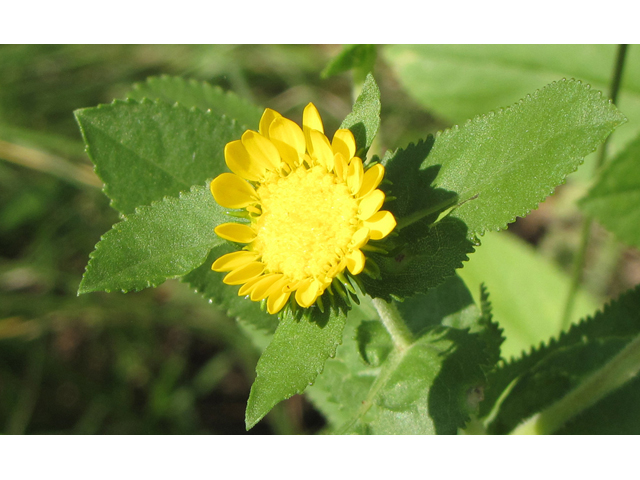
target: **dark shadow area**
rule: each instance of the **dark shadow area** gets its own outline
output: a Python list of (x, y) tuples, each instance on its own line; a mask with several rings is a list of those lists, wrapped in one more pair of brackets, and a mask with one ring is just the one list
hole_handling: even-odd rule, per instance
[(478, 310), (470, 293), (462, 279), (456, 275), (449, 278), (435, 288), (429, 289), (425, 294), (418, 294), (397, 303), (399, 310), (413, 334), (418, 336), (429, 328), (442, 325), (457, 328), (470, 328), (472, 322), (477, 322), (478, 316)]
[(387, 239), (380, 242), (390, 254), (366, 253), (371, 265), (380, 270), (380, 278), (361, 277), (366, 290), (370, 295), (387, 299), (408, 297), (439, 285), (446, 278), (452, 276), (474, 250), (474, 246), (468, 238), (467, 224), (456, 218), (448, 216), (435, 223), (441, 213), (455, 203), (456, 193), (432, 186), (440, 169), (440, 165), (424, 166), (435, 139), (430, 135), (426, 140), (413, 144), (386, 157), (382, 162), (386, 167), (385, 179), (391, 182), (390, 186), (382, 186), (388, 196), (394, 198), (383, 205), (397, 218), (398, 226)]
[(434, 423), (437, 434), (456, 434), (459, 427), (463, 426), (468, 418), (469, 414), (477, 409), (479, 402), (483, 400), (484, 375), (481, 365), (485, 363), (486, 353), (486, 345), (480, 333), (471, 334), (467, 329), (450, 328), (445, 330), (442, 339), (452, 342), (450, 349), (439, 354), (446, 357), (438, 374), (433, 383), (429, 392), (428, 403), (429, 413)]

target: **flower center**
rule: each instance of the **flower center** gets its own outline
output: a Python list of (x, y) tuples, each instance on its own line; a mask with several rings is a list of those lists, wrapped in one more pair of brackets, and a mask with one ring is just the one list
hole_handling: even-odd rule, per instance
[(302, 166), (285, 177), (278, 177), (261, 185), (257, 190), (263, 211), (255, 226), (257, 237), (254, 243), (254, 249), (262, 254), (262, 260), (270, 273), (282, 273), (293, 281), (297, 281), (311, 277), (324, 281), (330, 267), (338, 264), (344, 255), (358, 224), (358, 205), (345, 183), (322, 167), (316, 165), (310, 169)]

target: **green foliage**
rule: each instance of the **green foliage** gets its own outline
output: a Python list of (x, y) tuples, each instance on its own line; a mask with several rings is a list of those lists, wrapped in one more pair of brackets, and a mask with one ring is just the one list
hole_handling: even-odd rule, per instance
[(640, 203), (640, 170), (638, 166), (640, 159), (640, 135), (632, 142), (600, 172), (598, 180), (581, 203), (583, 210), (594, 217), (621, 240), (636, 247), (640, 247), (640, 212), (637, 207)]
[[(596, 90), (607, 91), (610, 82), (616, 55), (616, 45), (477, 45), (400, 45), (384, 46), (382, 53), (406, 90), (413, 98), (438, 116), (455, 123), (515, 102), (542, 87), (561, 78), (578, 78), (589, 84)], [(631, 46), (628, 50), (619, 100), (630, 123), (612, 138), (612, 144), (618, 150), (640, 133), (640, 50)]]
[(75, 111), (85, 141), (88, 146), (87, 151), (96, 168), (96, 172), (105, 184), (104, 192), (112, 201), (112, 206), (123, 214), (132, 213), (139, 205), (148, 205), (167, 196), (177, 196), (180, 191), (187, 191), (194, 185), (202, 185), (207, 178), (213, 178), (226, 168), (223, 153), (225, 144), (241, 136), (243, 129), (233, 120), (194, 108), (188, 109), (182, 106), (144, 100), (140, 103), (130, 100), (125, 102), (116, 101), (111, 104)]
[(342, 51), (328, 64), (320, 75), (325, 78), (347, 71), (352, 70), (364, 77), (367, 74), (373, 70), (377, 54), (377, 50), (375, 45), (356, 44), (343, 47)]
[(614, 128), (625, 121), (624, 116), (598, 92), (579, 82), (563, 80), (549, 85), (508, 108), (472, 120), (461, 127), (445, 131), (437, 137), (434, 145), (420, 169), (437, 168), (437, 174), (432, 183), (432, 188), (453, 192), (458, 195), (459, 207), (451, 214), (466, 223), (469, 236), (482, 235), (485, 231), (503, 229), (518, 216), (524, 216), (564, 181), (565, 177), (576, 169), (584, 157), (596, 149)]
[(278, 324), (277, 317), (267, 313), (261, 308), (259, 303), (249, 301), (245, 298), (237, 295), (236, 289), (223, 283), (223, 278), (225, 274), (211, 271), (211, 266), (216, 259), (225, 254), (234, 251), (238, 248), (227, 241), (212, 249), (204, 263), (181, 278), (182, 281), (186, 282), (195, 290), (210, 302), (226, 312), (228, 316), (235, 318), (259, 330), (270, 333), (274, 332)]
[(336, 358), (328, 360), (323, 374), (309, 390), (310, 397), (328, 418), (333, 429), (338, 432), (417, 434), (424, 433), (455, 433), (457, 428), (463, 426), (470, 413), (476, 410), (484, 382), (483, 368), (492, 368), (499, 355), (500, 333), (492, 322), (475, 305), (463, 282), (454, 277), (423, 295), (418, 295), (397, 304), (400, 315), (418, 338), (405, 350), (396, 350), (390, 337), (373, 326), (376, 322), (365, 319), (377, 316), (371, 305), (364, 304), (353, 312), (356, 319), (361, 321), (356, 334), (346, 330), (343, 345), (339, 347)]
[(473, 247), (467, 238), (466, 225), (454, 218), (447, 218), (418, 233), (413, 228), (402, 231), (399, 236), (388, 241), (390, 255), (372, 253), (368, 255), (380, 269), (380, 278), (363, 277), (362, 281), (369, 295), (388, 299), (392, 297), (402, 299), (417, 293), (424, 293), (429, 289), (435, 287), (454, 274), (456, 269), (462, 267), (462, 262), (468, 259), (467, 255), (473, 251)]
[(381, 107), (380, 98), (380, 91), (372, 75), (367, 76), (361, 92), (356, 101), (350, 114), (345, 118), (340, 127), (351, 130), (355, 138), (358, 149), (356, 154), (364, 158), (379, 129), (380, 123), (380, 111)]
[(132, 90), (126, 94), (126, 98), (141, 101), (146, 98), (153, 100), (162, 101), (172, 104), (177, 103), (189, 108), (196, 107), (204, 111), (210, 110), (217, 116), (225, 116), (236, 120), (244, 129), (248, 128), (256, 130), (263, 110), (245, 99), (231, 92), (226, 92), (219, 87), (205, 82), (199, 82), (193, 79), (187, 79), (165, 75), (158, 77), (150, 77), (143, 83), (136, 83)]
[(346, 316), (344, 311), (332, 307), (323, 313), (316, 308), (307, 311), (298, 316), (289, 311), (280, 317), (280, 322), (271, 342), (261, 356), (256, 369), (257, 376), (251, 390), (247, 406), (246, 417), (247, 430), (251, 428), (280, 401), (302, 392), (313, 383), (317, 375), (322, 372), (326, 359), (335, 355), (336, 348), (341, 342)]
[[(348, 385), (371, 369), (379, 369), (353, 390), (314, 396), (338, 432), (397, 433), (455, 433), (476, 409), (481, 398), (485, 375), (499, 360), (502, 331), (493, 323), (485, 292), (481, 297), (483, 309), (479, 311), (461, 280), (454, 276), (484, 230), (503, 228), (507, 222), (533, 208), (624, 118), (613, 107), (578, 81), (560, 81), (509, 108), (471, 121), (465, 125), (384, 156), (383, 162), (396, 202), (389, 205), (398, 222), (398, 234), (382, 243), (383, 250), (368, 252), (368, 264), (376, 274), (360, 279), (369, 296), (406, 301), (390, 306), (391, 317), (375, 313), (358, 325), (354, 339), (345, 341), (345, 359), (331, 364), (317, 391), (325, 391), (324, 378), (335, 388), (335, 375)], [(236, 122), (220, 114), (228, 111), (251, 114), (251, 109), (207, 85), (163, 77), (136, 88), (133, 96), (159, 99), (121, 102), (76, 112), (89, 152), (113, 202), (124, 214), (139, 207), (103, 237), (92, 256), (79, 292), (141, 289), (178, 276), (220, 308), (256, 329), (274, 333), (257, 364), (257, 375), (247, 404), (246, 425), (250, 429), (279, 402), (303, 391), (316, 380), (328, 357), (335, 357), (347, 319), (347, 311), (332, 306), (323, 313), (315, 307), (299, 314), (286, 310), (277, 321), (223, 284), (221, 275), (210, 271), (211, 261), (235, 248), (212, 233), (214, 227), (224, 222), (228, 212), (216, 205), (206, 187), (193, 187), (190, 193), (175, 196), (188, 185), (226, 171), (222, 156), (223, 144), (240, 136)], [(371, 145), (380, 125), (380, 91), (369, 74), (352, 110), (340, 127), (353, 130), (361, 157)], [(201, 109), (221, 96), (231, 103), (220, 102), (217, 114)], [(372, 320), (395, 323), (391, 337)], [(412, 336), (401, 342), (394, 335), (406, 327)], [(331, 404), (343, 394), (352, 398), (338, 408)], [(135, 188), (148, 182), (153, 177), (152, 189)]]
[[(516, 359), (501, 365), (488, 377), (489, 387), (486, 392), (486, 402), (482, 404), (480, 415), (485, 417), (500, 395), (507, 394), (501, 403), (498, 415), (488, 425), (489, 431), (495, 433), (507, 433), (521, 421), (557, 400), (577, 385), (590, 373), (603, 364), (640, 333), (640, 289), (636, 288), (605, 307), (602, 311), (574, 326), (568, 331)], [(624, 428), (623, 422), (616, 426), (607, 425), (596, 416), (590, 416), (589, 424), (593, 433)], [(638, 382), (625, 386), (623, 396), (626, 402), (627, 395), (637, 396)], [(598, 404), (574, 420), (584, 426), (586, 421), (583, 417), (593, 410), (603, 408)], [(570, 423), (568, 425), (566, 433), (570, 433)], [(541, 388), (546, 384), (554, 387)]]
[[(504, 330), (506, 339), (502, 347), (502, 356), (508, 359), (512, 357), (517, 358), (532, 345), (536, 345), (559, 334), (562, 329), (562, 311), (569, 287), (569, 277), (540, 253), (510, 232), (487, 233), (482, 239), (482, 245), (458, 273), (473, 293), (478, 292), (480, 284), (484, 283), (491, 292), (493, 317)], [(600, 304), (598, 299), (581, 290), (577, 297), (573, 315), (571, 319), (574, 323), (597, 309)], [(480, 298), (476, 295), (476, 301), (481, 302)]]
[(110, 231), (106, 233), (96, 247), (79, 288), (79, 294), (95, 291), (131, 291), (159, 285), (167, 279), (182, 276), (202, 264), (211, 249), (226, 242), (212, 233), (215, 227), (226, 220), (225, 210), (214, 201), (207, 187), (196, 187), (177, 198), (167, 198), (148, 207), (141, 207), (133, 214), (127, 216)]
[[(79, 331), (115, 359), (111, 374), (128, 386), (95, 396), (85, 383), (87, 418), (77, 423), (76, 432), (118, 431), (179, 433), (205, 430), (200, 411), (228, 412), (217, 404), (204, 402), (211, 390), (233, 391), (236, 384), (247, 382), (232, 401), (237, 407), (249, 397), (244, 419), (246, 427), (265, 431), (265, 420), (278, 433), (291, 433), (290, 411), (308, 411), (300, 397), (281, 402), (303, 392), (326, 420), (324, 433), (451, 434), (465, 428), (486, 433), (510, 433), (524, 420), (567, 400), (640, 336), (637, 287), (593, 317), (563, 333), (559, 322), (570, 280), (540, 253), (512, 238), (491, 233), (536, 208), (625, 118), (596, 89), (606, 89), (614, 55), (612, 46), (389, 46), (356, 45), (343, 48), (324, 70), (322, 84), (309, 81), (317, 76), (319, 59), (333, 47), (306, 48), (233, 46), (168, 48), (164, 67), (153, 69), (154, 60), (125, 78), (109, 71), (101, 91), (90, 85), (80, 104), (53, 108), (40, 119), (119, 96), (114, 103), (75, 111), (88, 154), (116, 213), (89, 192), (96, 181), (84, 167), (77, 130), (64, 139), (38, 131), (20, 114), (10, 129), (13, 96), (20, 81), (0, 90), (0, 138), (52, 151), (41, 170), (72, 181), (62, 188), (33, 177), (29, 189), (16, 190), (17, 169), (0, 163), (0, 342), (12, 335), (24, 339), (25, 367), (16, 368), (12, 349), (3, 348), (0, 373), (10, 388), (0, 391), (0, 413), (10, 417), (7, 433), (25, 432), (39, 382), (61, 377), (52, 366), (74, 342), (68, 317), (85, 323)], [(366, 271), (353, 281), (352, 307), (343, 307), (340, 297), (323, 296), (325, 305), (268, 315), (261, 304), (239, 296), (210, 265), (219, 257), (240, 248), (212, 233), (215, 226), (237, 218), (214, 202), (206, 182), (226, 170), (223, 146), (257, 125), (262, 111), (252, 100), (286, 114), (311, 101), (328, 113), (326, 124), (351, 129), (363, 160), (381, 144), (395, 148), (366, 162), (385, 165), (385, 208), (399, 222), (392, 236), (368, 243)], [(637, 140), (604, 169), (581, 206), (624, 241), (639, 245), (636, 216), (638, 179), (632, 164), (640, 144)], [(639, 380), (624, 380), (621, 387), (605, 389), (594, 405), (578, 404), (558, 433), (638, 433)], [(620, 100), (630, 121), (612, 145), (638, 135), (637, 65), (630, 63)], [(121, 297), (85, 295), (67, 301), (59, 292), (75, 292), (79, 271), (92, 244), (110, 225), (91, 255), (78, 292), (139, 290), (168, 281), (158, 289)], [(392, 81), (376, 83), (372, 75), (378, 49), (407, 91), (430, 110), (411, 109)], [(576, 317), (596, 310), (605, 290), (578, 295)], [(0, 49), (0, 56), (19, 76), (29, 70), (14, 49)], [(351, 69), (357, 99), (349, 115), (344, 78), (328, 78)], [(97, 63), (89, 57), (58, 63), (62, 72)], [(64, 49), (39, 47), (34, 59), (43, 72), (42, 52), (64, 59)], [(92, 358), (77, 356), (85, 378), (93, 378)], [(137, 343), (116, 332), (120, 325), (135, 326)], [(56, 96), (64, 97), (64, 77), (53, 73)], [(12, 160), (14, 149), (0, 141), (0, 157)], [(581, 192), (559, 189), (558, 198), (573, 201)], [(62, 330), (66, 336), (55, 337), (49, 350), (44, 333)], [(51, 387), (41, 398), (62, 397), (63, 388)], [(166, 72), (193, 74), (198, 80), (160, 74)], [(110, 384), (103, 368), (96, 383)], [(130, 411), (117, 413), (115, 397)], [(414, 140), (401, 149), (398, 137)], [(448, 118), (462, 123), (449, 129)], [(431, 136), (438, 121), (443, 131)], [(381, 122), (381, 88), (385, 105)], [(20, 238), (32, 238), (24, 248)]]

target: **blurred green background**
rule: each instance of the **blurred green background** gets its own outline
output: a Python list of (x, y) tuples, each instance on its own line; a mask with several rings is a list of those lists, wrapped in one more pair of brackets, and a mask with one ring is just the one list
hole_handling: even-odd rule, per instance
[[(320, 74), (342, 48), (334, 45), (116, 46), (0, 45), (0, 432), (7, 434), (75, 433), (80, 434), (244, 434), (244, 410), (259, 352), (237, 324), (177, 281), (168, 281), (159, 288), (128, 294), (75, 294), (90, 253), (102, 234), (119, 220), (92, 172), (72, 111), (122, 98), (133, 84), (154, 75), (168, 74), (209, 81), (300, 122), (303, 107), (311, 101), (318, 105), (328, 132), (334, 131), (352, 107), (353, 80), (349, 71), (325, 78)], [(507, 357), (558, 332), (563, 294), (579, 234), (581, 218), (574, 201), (585, 192), (590, 176), (579, 174), (538, 210), (511, 226), (511, 233), (486, 235), (487, 248), (476, 253), (462, 273), (473, 294), (482, 280), (493, 294), (495, 313), (510, 339), (502, 351)], [(479, 92), (465, 96), (474, 77), (473, 66), (460, 61), (460, 50), (424, 51), (391, 47), (379, 48), (374, 73), (382, 94), (382, 122), (376, 153), (404, 146), (467, 116), (485, 112), (487, 105), (504, 106), (562, 76), (593, 77), (595, 73), (577, 68), (595, 55), (576, 58), (574, 65), (525, 65), (546, 73), (525, 82), (512, 75), (505, 80), (501, 71), (482, 73), (484, 93), (499, 91), (504, 95), (489, 100)], [(638, 251), (624, 247), (603, 230), (597, 228), (588, 264), (590, 274), (576, 309), (576, 317), (595, 311), (605, 300), (640, 282)], [(278, 406), (251, 434), (315, 433), (321, 431), (324, 419), (303, 397), (295, 397)], [(605, 89), (615, 51), (611, 45), (597, 50), (603, 59), (594, 69), (600, 78), (583, 78)], [(539, 298), (550, 321), (539, 321)], [(471, 72), (467, 82), (452, 82), (461, 72)], [(428, 83), (444, 95), (435, 96), (421, 88)], [(534, 46), (511, 54), (518, 60)], [(425, 58), (457, 61), (425, 64)], [(534, 294), (510, 292), (509, 288), (531, 290)], [(496, 266), (493, 251), (503, 256)]]

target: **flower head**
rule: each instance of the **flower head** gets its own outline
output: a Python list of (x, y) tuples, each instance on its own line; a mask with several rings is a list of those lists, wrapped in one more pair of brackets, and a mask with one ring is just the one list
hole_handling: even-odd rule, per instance
[(364, 271), (366, 260), (362, 250), (370, 240), (380, 240), (387, 236), (397, 224), (391, 212), (380, 210), (386, 195), (377, 188), (384, 175), (384, 166), (376, 164), (365, 170), (362, 160), (355, 156), (356, 144), (353, 134), (347, 129), (338, 130), (330, 143), (325, 135), (321, 118), (315, 106), (310, 103), (303, 112), (303, 128), (271, 109), (266, 109), (261, 119), (258, 132), (247, 130), (239, 140), (228, 143), (225, 148), (225, 160), (232, 173), (223, 173), (211, 182), (211, 191), (217, 203), (227, 208), (245, 209), (249, 223), (223, 223), (214, 230), (221, 238), (247, 245), (241, 250), (221, 256), (212, 265), (213, 271), (228, 272), (223, 281), (230, 285), (241, 285), (238, 295), (246, 295), (255, 301), (267, 300), (267, 310), (271, 313), (278, 313), (293, 295), (298, 305), (305, 308), (314, 304), (336, 278), (344, 278), (345, 271), (354, 276)]

